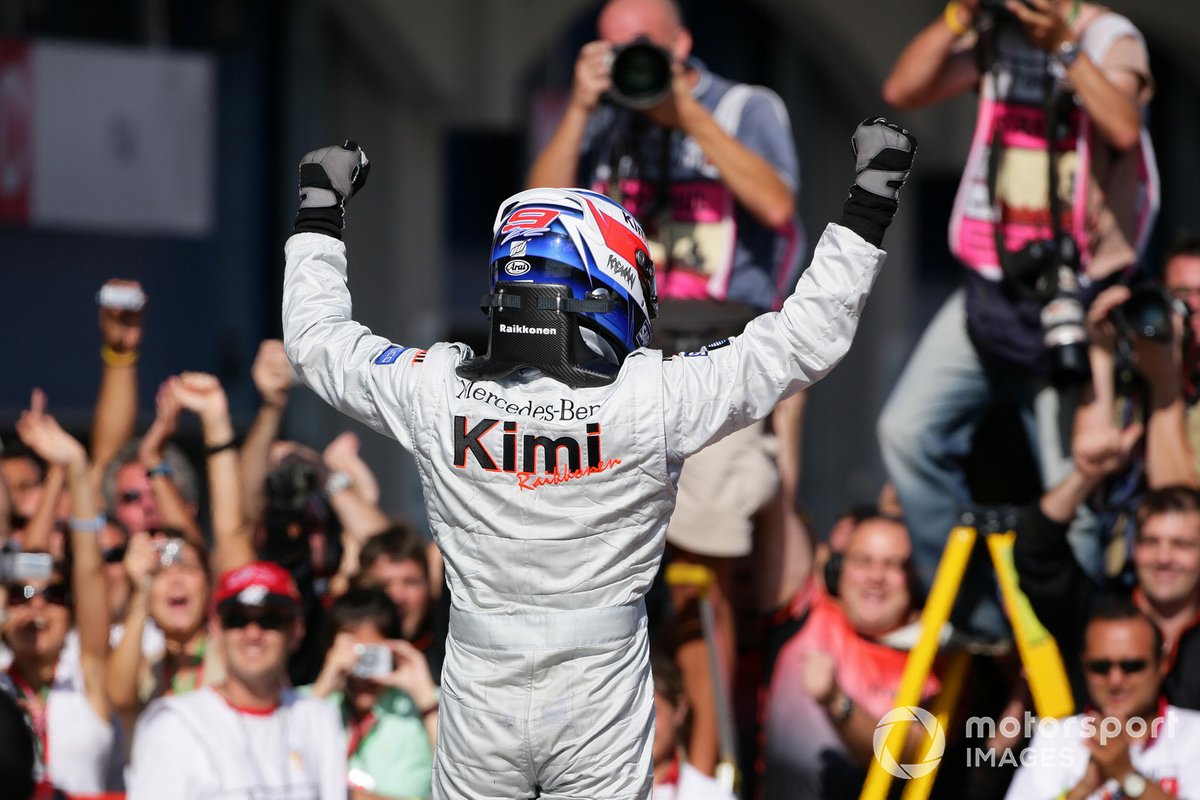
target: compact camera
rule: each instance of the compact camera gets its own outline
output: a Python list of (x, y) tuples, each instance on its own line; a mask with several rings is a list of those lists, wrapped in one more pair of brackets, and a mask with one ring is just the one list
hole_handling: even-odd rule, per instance
[(633, 109), (646, 109), (659, 104), (670, 95), (672, 79), (672, 58), (669, 52), (643, 36), (630, 43), (612, 48), (611, 85), (609, 93), (612, 100), (620, 105)]
[(146, 297), (139, 287), (116, 284), (105, 284), (97, 294), (97, 302), (102, 308), (109, 309), (134, 312), (140, 311), (144, 308)]
[(391, 649), (385, 644), (360, 644), (354, 646), (356, 661), (351, 673), (354, 677), (370, 679), (375, 679), (390, 674), (393, 670), (393, 655)]
[(53, 565), (52, 556), (46, 553), (0, 552), (0, 584), (5, 584), (33, 580), (48, 580), (52, 577)]

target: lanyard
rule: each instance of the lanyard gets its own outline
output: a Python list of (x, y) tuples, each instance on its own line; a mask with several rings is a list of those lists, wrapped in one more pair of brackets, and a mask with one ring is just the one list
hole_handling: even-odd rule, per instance
[(21, 692), (26, 710), (40, 750), (39, 756), (43, 766), (43, 779), (37, 791), (42, 791), (41, 784), (50, 785), (49, 776), (48, 708), (49, 684), (37, 690), (33, 688), (30, 682), (15, 663), (10, 666), (8, 673), (17, 689)]
[(355, 754), (372, 731), (378, 722), (378, 718), (372, 709), (361, 721), (355, 722), (351, 716), (347, 722), (347, 759)]
[(192, 691), (203, 684), (204, 664), (207, 648), (207, 638), (201, 642), (195, 656), (190, 658), (181, 653), (180, 661), (187, 659), (187, 670), (181, 679), (180, 675), (182, 671), (176, 660), (168, 654), (164, 664), (164, 679), (167, 686), (165, 694), (174, 695), (182, 694)]

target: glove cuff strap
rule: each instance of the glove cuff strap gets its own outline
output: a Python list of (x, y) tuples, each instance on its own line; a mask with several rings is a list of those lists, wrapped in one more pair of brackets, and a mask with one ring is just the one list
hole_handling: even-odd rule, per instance
[(344, 223), (343, 214), (343, 209), (339, 203), (339, 206), (312, 208), (302, 208), (298, 210), (294, 224), (293, 233), (302, 233), (307, 232), (323, 234), (341, 240)]

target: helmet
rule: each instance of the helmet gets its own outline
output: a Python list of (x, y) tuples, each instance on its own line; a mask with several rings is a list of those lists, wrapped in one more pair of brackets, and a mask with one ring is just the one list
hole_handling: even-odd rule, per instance
[(463, 377), (498, 378), (522, 366), (534, 366), (573, 386), (611, 383), (626, 355), (650, 342), (657, 305), (653, 265), (642, 228), (629, 212), (606, 196), (582, 189), (531, 189), (512, 196), (501, 205), (495, 221), (490, 274), (490, 293), (483, 298), (483, 309), (491, 319), (488, 355), (465, 363), (458, 370)]

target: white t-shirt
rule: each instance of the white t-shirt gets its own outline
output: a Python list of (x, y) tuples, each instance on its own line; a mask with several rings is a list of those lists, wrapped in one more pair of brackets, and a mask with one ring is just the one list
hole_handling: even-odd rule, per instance
[(301, 697), (288, 689), (281, 694), (279, 707), (267, 713), (254, 713), (236, 709), (210, 687), (181, 695), (161, 698), (150, 703), (135, 727), (132, 760), (127, 777), (128, 800), (345, 800), (346, 796), (346, 743), (337, 710), (321, 700)]
[[(1059, 724), (1049, 729), (1046, 720), (1041, 721), (1030, 745), (1020, 758), (1022, 766), (1018, 769), (1006, 795), (1006, 800), (1044, 800), (1057, 797), (1075, 787), (1084, 776), (1091, 756), (1082, 741), (1084, 732), (1083, 714), (1055, 721)], [(1185, 710), (1167, 705), (1157, 736), (1136, 742), (1131, 746), (1130, 757), (1134, 770), (1147, 779), (1181, 800), (1200, 800), (1200, 712)], [(1116, 781), (1110, 780), (1088, 798), (1098, 800), (1122, 796)], [(1097, 721), (1093, 729), (1099, 732), (1102, 725)]]
[(734, 800), (734, 796), (724, 789), (712, 778), (704, 774), (685, 762), (681, 766), (677, 783), (667, 784), (654, 784), (653, 800)]

